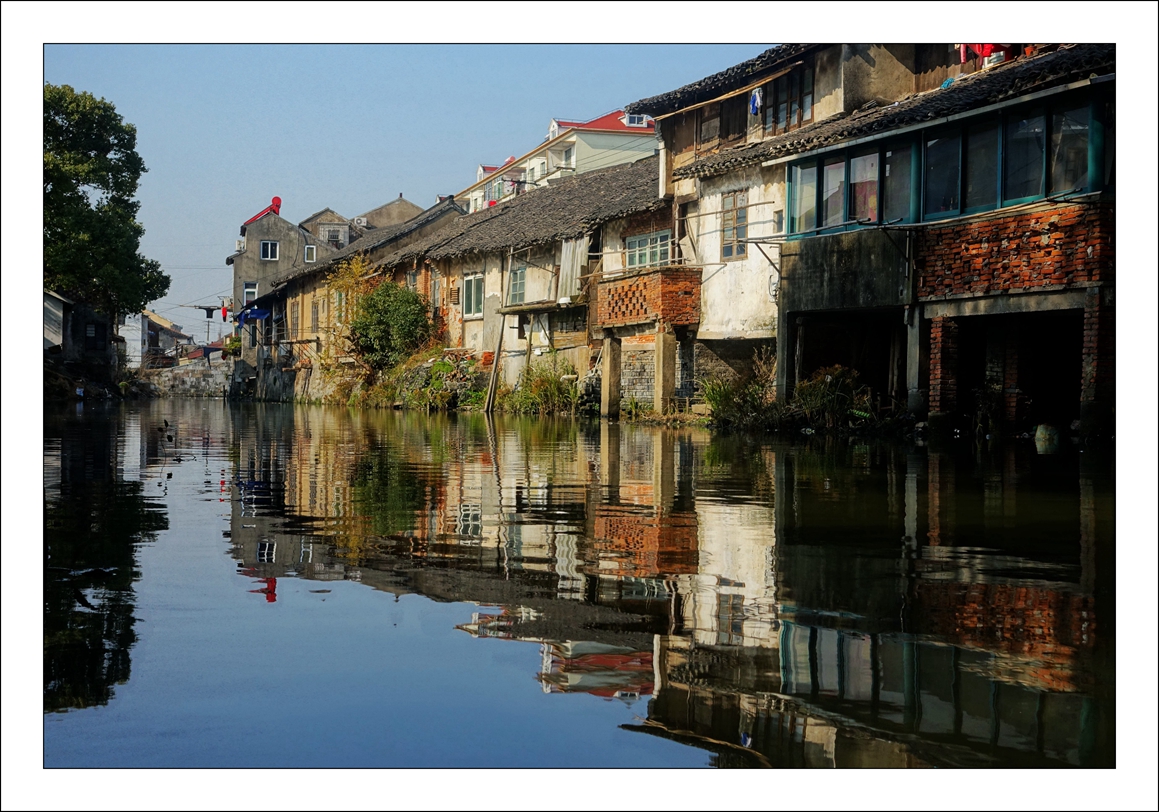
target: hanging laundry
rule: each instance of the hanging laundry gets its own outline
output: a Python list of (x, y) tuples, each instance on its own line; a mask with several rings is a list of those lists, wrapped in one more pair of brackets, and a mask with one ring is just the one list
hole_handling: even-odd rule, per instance
[(763, 101), (763, 88), (755, 88), (750, 95), (750, 113), (755, 116), (760, 114)]

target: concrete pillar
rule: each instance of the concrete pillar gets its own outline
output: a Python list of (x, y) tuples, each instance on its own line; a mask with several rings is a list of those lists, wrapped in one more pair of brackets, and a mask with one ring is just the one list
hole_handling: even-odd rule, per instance
[(924, 417), (927, 407), (925, 393), (921, 387), (921, 375), (928, 358), (928, 342), (922, 340), (922, 319), (920, 307), (913, 307), (910, 313), (910, 323), (906, 325), (906, 354), (905, 358), (907, 401), (907, 410), (920, 417)]
[(655, 338), (654, 361), (654, 393), (653, 402), (654, 408), (658, 413), (663, 414), (671, 407), (675, 388), (676, 358), (676, 337), (670, 330), (660, 326), (657, 331)]
[(615, 419), (619, 417), (621, 394), (621, 340), (608, 334), (603, 340), (601, 379), (601, 402), (600, 413), (602, 417)]

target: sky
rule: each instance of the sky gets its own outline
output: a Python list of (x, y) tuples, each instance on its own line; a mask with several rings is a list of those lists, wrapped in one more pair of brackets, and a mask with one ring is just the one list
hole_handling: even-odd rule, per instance
[(142, 254), (159, 261), (172, 280), (169, 293), (152, 307), (199, 339), (216, 337), (223, 324), (188, 305), (215, 304), (230, 293), (232, 269), (225, 265), (243, 222), (281, 196), (283, 217), (295, 223), (326, 207), (351, 218), (400, 196), (424, 208), (434, 204), (437, 194), (455, 193), (474, 183), (476, 166), (523, 154), (544, 140), (551, 118), (588, 120), (642, 98), (679, 87), (759, 54), (769, 43), (714, 45), (45, 45), (44, 81), (105, 97), (138, 132), (137, 148), (148, 169), (139, 188)]

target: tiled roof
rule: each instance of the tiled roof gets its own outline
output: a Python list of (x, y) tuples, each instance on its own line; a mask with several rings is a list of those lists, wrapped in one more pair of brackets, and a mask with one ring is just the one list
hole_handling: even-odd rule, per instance
[(583, 122), (566, 121), (558, 119), (554, 120), (561, 132), (566, 129), (591, 130), (611, 130), (627, 132), (654, 132), (654, 123), (649, 121), (646, 126), (628, 126), (624, 121), (626, 114), (624, 110), (616, 110), (589, 121)]
[(653, 156), (641, 160), (562, 179), (534, 189), (462, 218), (447, 229), (387, 256), (377, 265), (389, 267), (418, 258), (443, 259), (466, 255), (523, 248), (579, 237), (605, 222), (668, 205), (657, 194), (658, 159)]
[(629, 113), (643, 113), (655, 116), (661, 116), (711, 99), (752, 82), (789, 60), (799, 56), (807, 50), (817, 46), (806, 44), (782, 44), (769, 49), (751, 59), (695, 82), (683, 86), (675, 90), (640, 100), (626, 106), (624, 110)]
[(738, 147), (705, 157), (674, 171), (673, 176), (677, 178), (717, 176), (734, 169), (785, 156), (807, 152), (847, 141), (942, 118), (1099, 75), (1113, 73), (1115, 69), (1115, 46), (1111, 44), (1065, 45), (1056, 50), (1036, 56), (1017, 60), (958, 78), (947, 87), (912, 95), (891, 105), (856, 111), (849, 115), (830, 118), (807, 127), (753, 144)]

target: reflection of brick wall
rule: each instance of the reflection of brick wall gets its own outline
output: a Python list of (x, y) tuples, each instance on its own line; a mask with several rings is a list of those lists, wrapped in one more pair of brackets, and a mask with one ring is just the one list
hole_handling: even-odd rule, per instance
[(652, 508), (645, 511), (629, 506), (602, 505), (596, 508), (594, 548), (602, 560), (616, 562), (611, 569), (601, 568), (601, 572), (628, 577), (651, 577), (696, 573), (698, 568), (698, 528), (695, 513), (676, 513), (658, 516)]
[(700, 322), (700, 269), (674, 267), (645, 272), (600, 282), (597, 288), (597, 318), (599, 326), (615, 326), (637, 324), (659, 321), (675, 325), (694, 325)]
[(1078, 652), (1094, 647), (1096, 627), (1093, 598), (1039, 586), (1020, 586), (1009, 584), (971, 584), (919, 580), (915, 586), (915, 602), (913, 616), (919, 624), (918, 634), (934, 634), (960, 645), (1031, 659), (1037, 663), (1027, 672), (1053, 690), (1073, 690), (1084, 687), (1076, 684), (1077, 675), (1073, 669)]
[(1071, 205), (1043, 211), (1017, 213), (988, 219), (924, 229), (919, 237), (917, 256), (919, 298), (970, 293), (978, 294), (995, 291), (1111, 280), (1113, 257), (1113, 210), (1108, 202), (1096, 205)]

